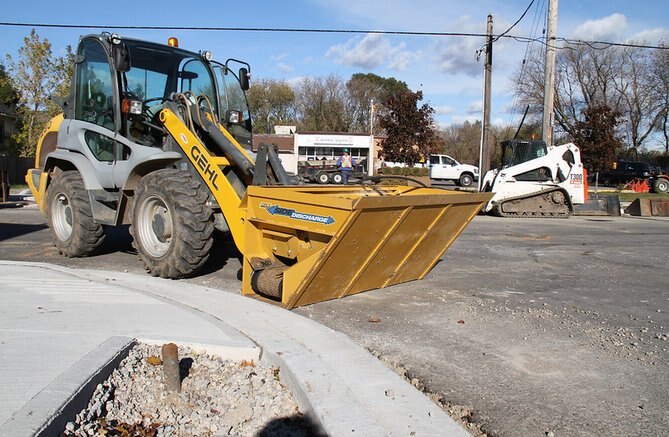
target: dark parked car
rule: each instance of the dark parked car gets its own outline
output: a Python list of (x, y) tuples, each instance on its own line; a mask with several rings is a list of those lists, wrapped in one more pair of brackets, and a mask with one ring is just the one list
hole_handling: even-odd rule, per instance
[(652, 173), (651, 167), (648, 163), (637, 161), (626, 161), (618, 160), (614, 166), (615, 167), (604, 173), (600, 178), (604, 185), (623, 184), (636, 179), (646, 179), (650, 177)]

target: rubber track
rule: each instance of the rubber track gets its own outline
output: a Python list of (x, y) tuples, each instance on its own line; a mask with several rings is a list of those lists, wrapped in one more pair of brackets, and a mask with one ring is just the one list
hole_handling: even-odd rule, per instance
[(213, 233), (214, 227), (211, 208), (206, 205), (208, 196), (201, 184), (195, 180), (187, 173), (171, 169), (163, 169), (149, 174), (143, 178), (134, 197), (135, 201), (147, 193), (159, 194), (166, 202), (172, 214), (173, 234), (170, 247), (165, 255), (160, 258), (155, 258), (143, 252), (134, 228), (134, 218), (138, 205), (133, 205), (130, 231), (133, 238), (133, 245), (144, 263), (146, 270), (154, 276), (175, 279), (191, 276), (199, 270), (208, 259), (213, 243)]
[[(556, 212), (532, 211), (526, 211), (523, 213), (508, 213), (502, 211), (502, 205), (507, 202), (523, 198), (526, 196), (519, 196), (506, 200), (504, 203), (495, 205), (492, 210), (494, 214), (500, 217), (529, 218), (552, 218), (565, 219), (570, 217), (573, 212), (573, 208), (570, 204), (565, 205), (567, 208), (567, 212), (558, 213)], [(561, 189), (557, 188), (552, 190), (540, 193), (542, 196)], [(534, 197), (533, 195), (526, 198)], [(565, 198), (567, 198), (567, 194), (565, 194)]]

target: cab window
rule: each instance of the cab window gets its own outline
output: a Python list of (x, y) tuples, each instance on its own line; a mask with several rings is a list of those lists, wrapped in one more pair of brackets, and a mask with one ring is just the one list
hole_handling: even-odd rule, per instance
[(209, 100), (215, 112), (217, 112), (216, 103), (217, 101), (214, 86), (214, 79), (210, 76), (209, 69), (204, 65), (202, 61), (195, 59), (189, 59), (180, 67), (178, 89), (181, 93), (189, 92), (195, 96), (205, 95)]
[(106, 52), (99, 42), (91, 38), (82, 42), (79, 53), (84, 58), (83, 62), (77, 64), (76, 77), (76, 104), (75, 119), (92, 123), (113, 130), (115, 125), (114, 121), (112, 77)]

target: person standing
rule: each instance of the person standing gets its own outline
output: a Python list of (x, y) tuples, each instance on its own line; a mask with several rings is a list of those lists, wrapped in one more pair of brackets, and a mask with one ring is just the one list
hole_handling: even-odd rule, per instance
[(343, 185), (348, 185), (348, 180), (354, 167), (355, 167), (356, 163), (355, 159), (348, 154), (348, 149), (343, 149), (342, 155), (338, 158), (337, 163), (337, 167), (341, 172), (343, 180)]

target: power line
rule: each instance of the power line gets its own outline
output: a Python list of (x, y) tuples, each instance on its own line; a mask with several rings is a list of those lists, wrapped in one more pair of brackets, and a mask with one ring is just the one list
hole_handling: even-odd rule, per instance
[(500, 35), (495, 38), (494, 38), (492, 42), (494, 42), (505, 36), (510, 31), (523, 19), (533, 4), (535, 0), (531, 0), (531, 1), (525, 10), (517, 21), (506, 30), (500, 34)]
[[(186, 26), (138, 26), (116, 25), (87, 25), (69, 24), (35, 23), (0, 22), (0, 27), (22, 27), (45, 28), (76, 29), (130, 30), (163, 30), (186, 31), (214, 31), (247, 32), (296, 33), (350, 34), (371, 34), (417, 36), (452, 37), (476, 37), (485, 38), (487, 34), (481, 33), (447, 32), (412, 31), (374, 30), (336, 29), (301, 28), (242, 27), (208, 27)], [(603, 45), (610, 47), (633, 47), (649, 49), (669, 50), (669, 46), (663, 46), (629, 43), (618, 43), (602, 41), (590, 41), (558, 38), (556, 39), (570, 44)], [(501, 34), (497, 38), (509, 38), (521, 42), (538, 42), (546, 44), (542, 39), (515, 35)]]

